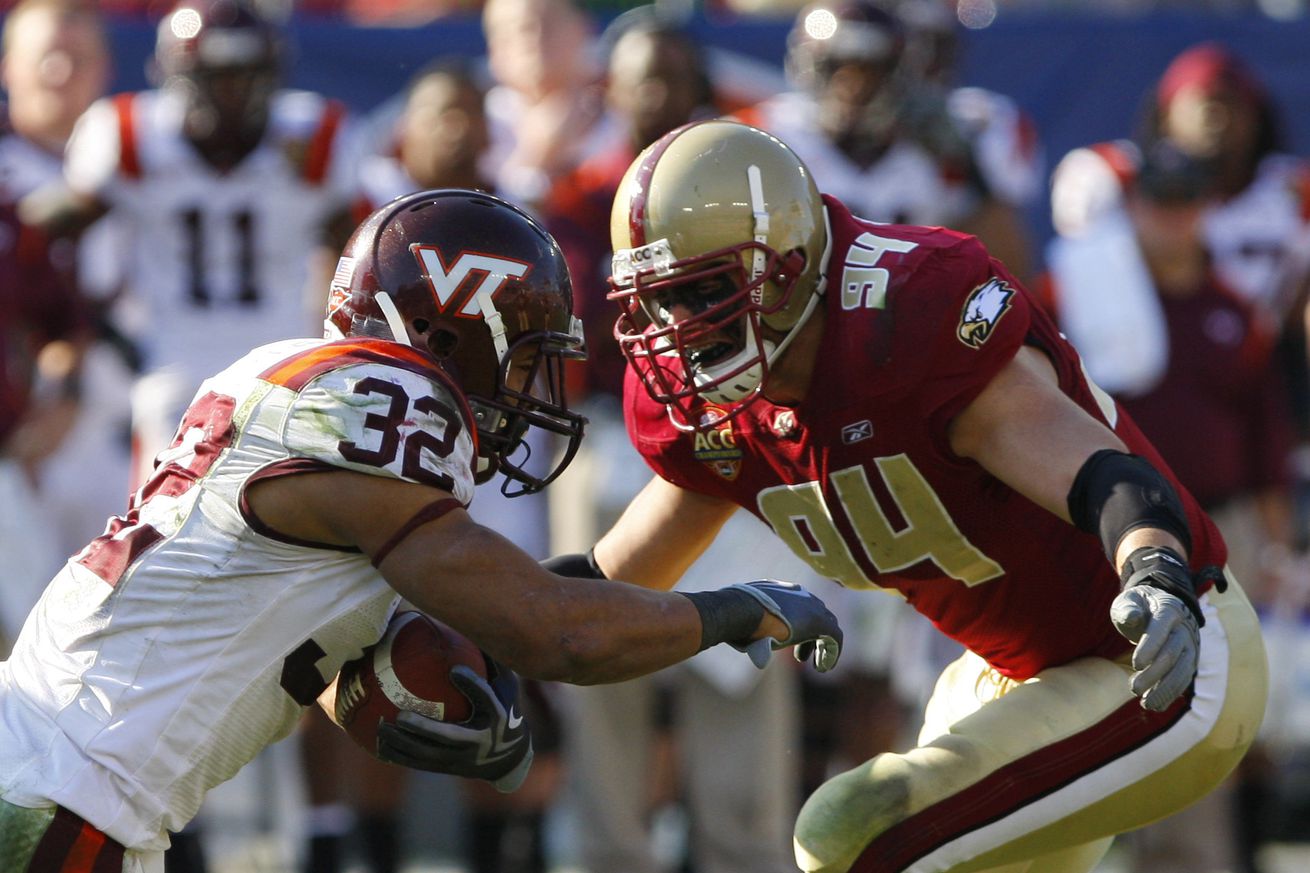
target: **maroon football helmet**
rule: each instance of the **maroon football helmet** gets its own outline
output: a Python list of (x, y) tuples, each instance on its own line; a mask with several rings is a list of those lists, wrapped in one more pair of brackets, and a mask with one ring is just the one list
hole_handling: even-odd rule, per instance
[(787, 39), (786, 70), (792, 82), (815, 99), (818, 125), (836, 144), (862, 162), (868, 163), (885, 148), (894, 135), (905, 84), (901, 69), (906, 44), (903, 24), (881, 4), (872, 0), (818, 0), (801, 10)]
[(154, 61), (160, 83), (184, 91), (189, 124), (203, 137), (222, 136), (258, 140), (267, 125), (270, 104), (280, 80), (281, 39), (278, 30), (245, 0), (182, 0), (169, 11), (158, 25)]
[[(564, 360), (585, 358), (581, 324), (573, 314), (571, 282), (564, 256), (553, 238), (525, 212), (495, 196), (468, 190), (442, 189), (404, 195), (375, 211), (357, 228), (343, 252), (331, 284), (325, 326), (328, 337), (371, 336), (402, 343), (429, 353), (465, 394), (475, 418), (481, 461), (477, 480), (484, 483), (499, 469), (507, 478), (501, 489), (508, 495), (536, 492), (558, 476), (574, 457), (586, 419), (568, 409), (564, 391)], [(531, 449), (523, 440), (530, 426), (564, 437), (565, 446), (550, 470), (537, 474), (524, 469)]]
[(829, 76), (836, 65), (845, 62), (859, 61), (893, 66), (898, 62), (905, 47), (905, 36), (903, 24), (887, 9), (872, 0), (819, 0), (801, 10), (788, 36), (786, 61), (788, 73), (801, 88), (814, 89)]

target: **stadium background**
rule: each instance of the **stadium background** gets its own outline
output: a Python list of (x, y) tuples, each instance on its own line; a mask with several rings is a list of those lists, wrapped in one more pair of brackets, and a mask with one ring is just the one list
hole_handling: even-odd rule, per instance
[[(1033, 118), (1045, 149), (1048, 169), (1070, 149), (1093, 142), (1131, 135), (1135, 130), (1143, 96), (1177, 52), (1202, 40), (1220, 39), (1248, 62), (1271, 90), (1285, 129), (1287, 151), (1310, 155), (1310, 77), (1307, 73), (1310, 19), (1275, 20), (1256, 13), (1160, 11), (1137, 14), (1106, 15), (1087, 10), (1003, 10), (989, 26), (961, 32), (958, 84), (982, 86), (1013, 97)], [(291, 51), (290, 84), (335, 96), (360, 113), (375, 109), (401, 89), (410, 75), (434, 57), (450, 53), (478, 59), (486, 49), (478, 16), (473, 13), (456, 13), (421, 26), (363, 28), (326, 15), (294, 15), (287, 25)], [(780, 73), (791, 17), (748, 17), (701, 11), (690, 17), (689, 28), (707, 45), (761, 63), (765, 72)], [(133, 16), (112, 18), (116, 71), (113, 90), (133, 90), (147, 86), (145, 63), (154, 45), (153, 19)], [(1049, 203), (1041, 197), (1027, 216), (1038, 247), (1050, 236)], [(601, 27), (619, 10), (597, 10)]]

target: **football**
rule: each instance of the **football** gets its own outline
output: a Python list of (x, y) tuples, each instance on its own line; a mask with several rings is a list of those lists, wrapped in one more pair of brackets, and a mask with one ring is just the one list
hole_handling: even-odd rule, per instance
[(393, 722), (400, 711), (412, 711), (437, 720), (460, 723), (472, 715), (469, 701), (449, 680), (449, 670), (460, 665), (468, 665), (484, 678), (488, 674), (484, 657), (473, 642), (447, 626), (420, 612), (403, 610), (394, 616), (382, 638), (359, 658), (344, 665), (339, 674), (335, 704), (337, 721), (353, 739), (371, 753), (376, 753), (377, 729), (382, 722)]

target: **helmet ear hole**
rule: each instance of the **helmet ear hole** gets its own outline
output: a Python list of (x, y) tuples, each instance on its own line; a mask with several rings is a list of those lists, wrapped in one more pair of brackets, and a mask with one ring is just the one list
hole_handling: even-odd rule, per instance
[[(459, 343), (458, 335), (448, 330), (436, 329), (427, 338), (428, 348), (432, 355), (439, 360), (446, 359), (452, 355)], [(424, 321), (423, 330), (427, 330), (428, 325)], [(418, 321), (414, 326), (418, 329)]]
[(780, 274), (787, 277), (798, 275), (803, 273), (809, 260), (805, 248), (796, 247), (786, 252), (781, 259)]

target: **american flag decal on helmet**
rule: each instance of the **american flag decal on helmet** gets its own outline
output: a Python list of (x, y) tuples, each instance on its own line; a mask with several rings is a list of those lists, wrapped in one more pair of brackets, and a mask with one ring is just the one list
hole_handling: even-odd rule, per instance
[(340, 257), (331, 281), (331, 286), (349, 287), (353, 279), (356, 263), (355, 258), (348, 256)]

